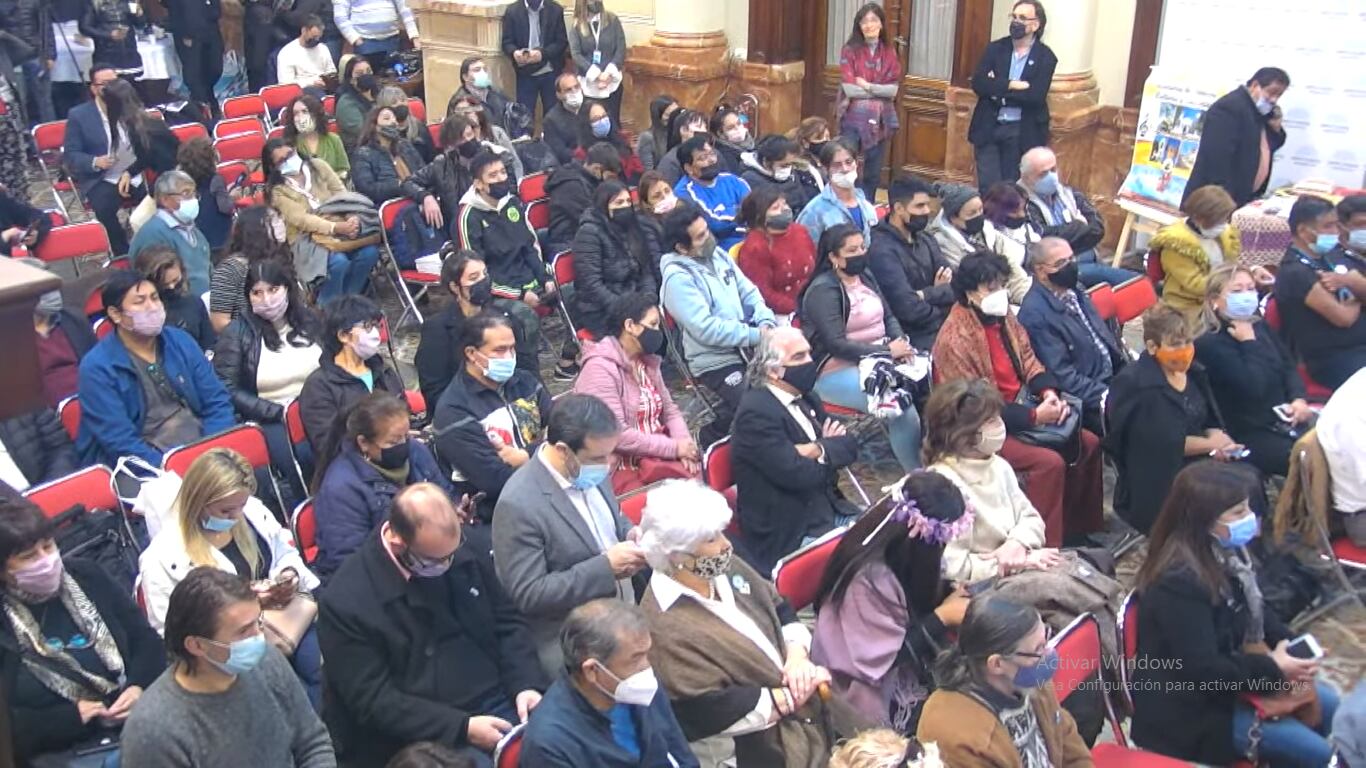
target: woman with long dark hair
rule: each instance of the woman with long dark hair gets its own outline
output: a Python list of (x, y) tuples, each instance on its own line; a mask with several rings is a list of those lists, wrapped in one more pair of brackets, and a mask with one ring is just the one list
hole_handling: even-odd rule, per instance
[(248, 266), (263, 259), (276, 259), (288, 264), (292, 257), (287, 244), (284, 222), (273, 209), (263, 204), (240, 210), (234, 220), (224, 256), (216, 264), (210, 276), (210, 290), (209, 313), (214, 330), (220, 333), (231, 321), (251, 308), (245, 297), (244, 289)]
[(329, 131), (329, 118), (321, 101), (312, 95), (306, 93), (294, 99), (285, 109), (286, 118), (284, 125), (284, 138), (304, 160), (316, 158), (325, 161), (340, 178), (346, 179), (350, 172), (350, 161), (341, 137)]
[[(1138, 658), (1168, 662), (1134, 665), (1132, 736), (1143, 748), (1182, 759), (1211, 764), (1230, 764), (1241, 758), (1268, 760), (1272, 766), (1328, 766), (1333, 749), (1325, 737), (1339, 700), (1332, 687), (1315, 681), (1319, 661), (1293, 656), (1286, 650), (1291, 634), (1264, 602), (1253, 562), (1245, 549), (1259, 533), (1259, 522), (1250, 507), (1246, 478), (1229, 464), (1205, 460), (1186, 467), (1177, 475), (1149, 538), (1148, 555), (1138, 574)], [(1243, 697), (1250, 694), (1274, 700), (1297, 696), (1310, 703), (1315, 696), (1322, 713), (1312, 728), (1290, 713), (1273, 721), (1260, 721)]]
[(644, 168), (641, 161), (632, 150), (629, 143), (621, 132), (620, 127), (614, 121), (607, 105), (601, 101), (588, 101), (579, 112), (579, 145), (573, 152), (574, 158), (584, 162), (587, 158), (587, 149), (597, 143), (608, 143), (615, 147), (621, 160), (622, 170), (622, 180), (630, 184), (636, 184)]
[(881, 182), (882, 166), (889, 141), (899, 127), (895, 101), (902, 74), (900, 58), (892, 42), (885, 12), (880, 3), (868, 2), (856, 12), (850, 37), (842, 49), (840, 58), (841, 86), (836, 106), (836, 115), (842, 137), (863, 156), (863, 167), (860, 186), (868, 200), (872, 201)]
[(649, 130), (643, 132), (637, 137), (635, 152), (642, 164), (644, 170), (653, 170), (668, 148), (668, 127), (673, 115), (681, 108), (676, 99), (668, 95), (660, 95), (651, 101), (650, 108), (651, 125)]
[(1053, 768), (1090, 768), (1093, 761), (1071, 714), (1061, 707), (1049, 682), (1058, 668), (1058, 652), (1048, 647), (1048, 630), (1036, 609), (996, 596), (986, 595), (972, 598), (958, 632), (957, 642), (941, 654), (934, 669), (937, 689), (926, 701), (916, 735), (920, 743), (937, 743), (944, 765), (995, 768), (1049, 766)]
[(115, 154), (122, 136), (126, 135), (137, 161), (122, 174), (117, 184), (121, 197), (130, 198), (130, 187), (141, 182), (141, 174), (147, 170), (162, 174), (175, 168), (180, 142), (163, 120), (148, 114), (134, 87), (127, 80), (117, 79), (105, 86), (101, 95), (109, 125), (120, 125), (125, 131), (111, 131), (109, 153)]
[(736, 109), (724, 104), (716, 108), (708, 122), (708, 127), (721, 162), (723, 171), (740, 176), (745, 167), (740, 155), (755, 150), (755, 137), (750, 133), (746, 121)]
[(242, 296), (248, 309), (227, 325), (219, 339), (213, 361), (215, 370), (230, 395), (234, 408), (244, 421), (252, 421), (260, 425), (265, 435), (274, 472), (286, 482), (290, 495), (287, 503), (301, 501), (305, 494), (294, 466), (285, 423), (285, 409), (298, 397), (308, 376), (319, 367), (321, 352), (318, 338), (321, 331), (319, 319), (303, 298), (292, 270), (287, 263), (276, 259), (261, 259), (248, 264), (243, 284)]
[(420, 154), (404, 135), (398, 124), (394, 107), (377, 106), (368, 114), (352, 155), (352, 181), (356, 190), (370, 198), (377, 206), (390, 199), (400, 196), (402, 182), (425, 165)]
[(217, 337), (200, 296), (191, 294), (188, 289), (189, 281), (183, 258), (171, 247), (160, 242), (142, 248), (133, 259), (133, 269), (155, 284), (166, 314), (165, 325), (183, 330), (193, 337), (202, 350), (207, 351), (214, 347)]
[(576, 269), (574, 314), (579, 325), (592, 333), (595, 338), (602, 338), (610, 330), (608, 321), (614, 301), (627, 294), (639, 292), (658, 294), (658, 289), (653, 274), (652, 263), (662, 251), (660, 242), (639, 225), (627, 186), (620, 181), (610, 180), (600, 183), (595, 191), (592, 204), (581, 217), (572, 245)]
[(941, 575), (941, 561), (945, 544), (972, 526), (972, 514), (958, 489), (942, 475), (920, 471), (909, 474), (882, 505), (861, 517), (842, 537), (826, 567), (817, 601), (817, 618), (812, 651), (813, 660), (831, 670), (834, 691), (868, 720), (913, 735), (923, 702), (933, 688), (931, 666), (939, 651), (949, 644), (949, 631), (960, 624), (969, 599), (963, 589), (948, 588)]

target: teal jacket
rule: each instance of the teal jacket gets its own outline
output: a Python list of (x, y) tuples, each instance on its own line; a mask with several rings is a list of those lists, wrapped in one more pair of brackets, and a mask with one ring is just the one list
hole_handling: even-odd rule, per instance
[(209, 291), (210, 258), (210, 246), (206, 237), (192, 224), (188, 230), (193, 233), (195, 242), (191, 244), (168, 220), (169, 216), (165, 211), (160, 210), (138, 230), (129, 247), (129, 256), (134, 259), (141, 250), (153, 245), (169, 245), (177, 252), (184, 264), (191, 294), (197, 297)]

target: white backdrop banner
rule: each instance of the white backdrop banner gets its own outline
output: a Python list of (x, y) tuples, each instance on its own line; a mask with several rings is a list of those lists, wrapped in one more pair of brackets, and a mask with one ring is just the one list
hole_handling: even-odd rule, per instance
[(1217, 85), (1220, 95), (1247, 81), (1260, 67), (1273, 66), (1286, 70), (1293, 84), (1280, 101), (1288, 142), (1276, 153), (1270, 189), (1307, 179), (1323, 179), (1346, 188), (1366, 188), (1366, 0), (1181, 0), (1166, 3), (1157, 62), (1163, 70), (1206, 84)]

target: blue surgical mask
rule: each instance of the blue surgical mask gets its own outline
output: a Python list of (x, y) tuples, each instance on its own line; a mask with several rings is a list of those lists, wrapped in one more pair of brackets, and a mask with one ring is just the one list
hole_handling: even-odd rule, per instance
[(611, 117), (604, 117), (591, 123), (591, 127), (593, 135), (598, 138), (605, 138), (610, 134), (611, 128)]
[(1236, 549), (1244, 547), (1256, 537), (1259, 531), (1259, 524), (1256, 515), (1250, 511), (1234, 522), (1226, 524), (1229, 532), (1227, 539), (1216, 535), (1216, 539), (1222, 547), (1229, 549)]
[(235, 518), (225, 518), (214, 515), (208, 515), (202, 519), (201, 526), (208, 531), (218, 533), (229, 531), (236, 525), (237, 521)]
[(1054, 677), (1059, 665), (1059, 657), (1055, 649), (1047, 647), (1035, 665), (1018, 667), (1012, 682), (1017, 688), (1026, 689), (1037, 688), (1047, 683)]
[(585, 491), (596, 487), (602, 483), (610, 476), (610, 465), (605, 464), (582, 464), (577, 475), (572, 482), (573, 487), (581, 491)]
[(1035, 185), (1035, 191), (1040, 195), (1046, 197), (1051, 197), (1057, 193), (1059, 185), (1059, 178), (1056, 171), (1050, 171), (1040, 178)]
[(179, 207), (175, 212), (176, 218), (184, 224), (191, 224), (195, 222), (199, 214), (199, 200), (195, 198), (181, 200)]
[(1246, 290), (1229, 293), (1226, 298), (1226, 313), (1229, 318), (1235, 320), (1248, 320), (1256, 314), (1259, 304), (1259, 297), (1256, 290)]
[(474, 87), (482, 89), (491, 87), (491, 77), (487, 70), (483, 70), (473, 74), (472, 79)]
[(516, 367), (516, 356), (515, 355), (505, 358), (487, 358), (487, 366), (485, 369), (485, 375), (490, 379), (496, 382), (501, 383), (508, 381), (514, 374)]
[(264, 634), (259, 633), (254, 636), (226, 644), (211, 640), (209, 642), (220, 647), (228, 647), (230, 651), (228, 660), (222, 663), (208, 659), (212, 663), (224, 673), (236, 676), (250, 672), (257, 667), (267, 650), (267, 644)]
[(1274, 104), (1264, 96), (1257, 99), (1256, 104), (1256, 108), (1259, 113), (1263, 115), (1269, 115), (1274, 108)]
[(1333, 250), (1337, 245), (1339, 241), (1339, 237), (1337, 233), (1321, 233), (1317, 235), (1314, 246), (1318, 254), (1326, 254)]
[(280, 164), (279, 169), (280, 173), (284, 175), (291, 175), (299, 173), (302, 167), (302, 159), (296, 154), (291, 156), (286, 160)]

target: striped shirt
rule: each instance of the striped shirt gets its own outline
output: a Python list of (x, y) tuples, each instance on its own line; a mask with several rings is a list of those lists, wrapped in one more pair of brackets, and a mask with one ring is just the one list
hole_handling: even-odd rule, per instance
[(410, 38), (420, 38), (415, 18), (407, 4), (407, 0), (334, 0), (334, 16), (337, 28), (343, 37), (354, 45), (363, 40), (380, 40), (398, 36), (400, 20)]

